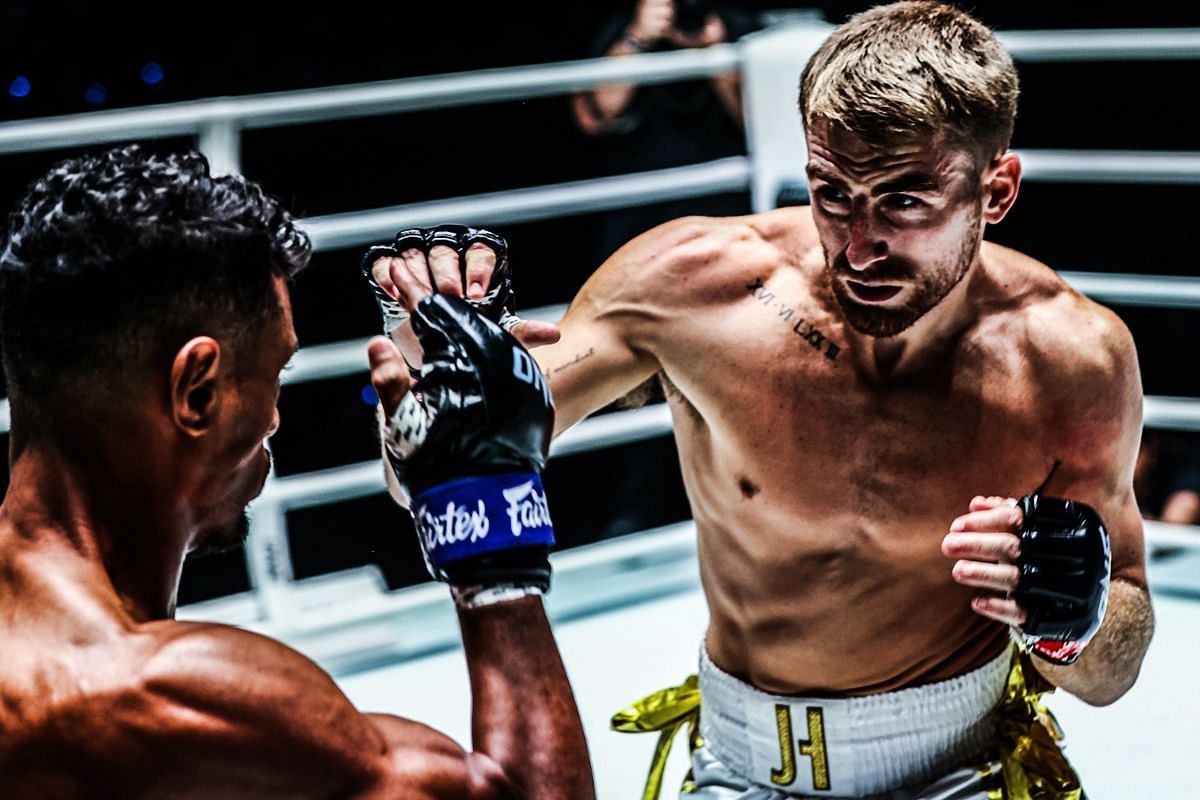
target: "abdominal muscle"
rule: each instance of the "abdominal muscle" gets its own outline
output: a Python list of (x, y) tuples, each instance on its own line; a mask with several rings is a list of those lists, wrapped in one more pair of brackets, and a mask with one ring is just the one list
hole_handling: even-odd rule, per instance
[(813, 696), (864, 695), (941, 681), (975, 669), (999, 655), (1009, 644), (1008, 628), (975, 614), (969, 605), (973, 591), (952, 581), (952, 562), (939, 550), (952, 518), (966, 510), (974, 477), (921, 482), (915, 474), (856, 480), (853, 459), (831, 451), (827, 460), (814, 451), (806, 461), (786, 457), (767, 463), (760, 451), (751, 470), (733, 447), (727, 453), (707, 436), (687, 437), (688, 422), (677, 418), (683, 471), (697, 526), (701, 577), (711, 615), (705, 645), (712, 661), (726, 672), (770, 693)]
[[(746, 565), (736, 570), (708, 568), (701, 570), (711, 617), (705, 643), (708, 655), (719, 668), (762, 690), (777, 694), (815, 696), (856, 696), (896, 690), (944, 680), (969, 672), (999, 655), (1009, 642), (1006, 628), (971, 613), (964, 593), (950, 587), (939, 591), (928, 582), (878, 569), (855, 582), (835, 568), (833, 580), (811, 574), (787, 587), (779, 575), (746, 579), (749, 573), (771, 573), (769, 565)], [(813, 558), (818, 563), (830, 563), (827, 556)], [(711, 552), (712, 544), (701, 548)]]

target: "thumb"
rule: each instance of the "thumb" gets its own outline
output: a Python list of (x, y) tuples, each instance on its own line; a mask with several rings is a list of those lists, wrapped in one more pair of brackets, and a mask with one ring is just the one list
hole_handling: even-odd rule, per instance
[(368, 358), (370, 369), (370, 380), (382, 405), (385, 416), (389, 417), (395, 412), (411, 383), (406, 363), (394, 343), (386, 337), (379, 336), (373, 338), (368, 345)]
[(556, 324), (537, 320), (522, 320), (511, 327), (510, 334), (524, 346), (530, 349), (541, 346), (553, 344), (559, 341), (561, 337), (561, 332)]

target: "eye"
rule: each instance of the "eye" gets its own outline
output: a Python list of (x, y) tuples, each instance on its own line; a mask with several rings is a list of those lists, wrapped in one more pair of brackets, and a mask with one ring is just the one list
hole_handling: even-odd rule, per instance
[(816, 188), (815, 194), (822, 206), (836, 210), (846, 207), (849, 203), (849, 198), (846, 193), (832, 186), (827, 185), (823, 185)]
[(888, 195), (886, 202), (889, 207), (901, 210), (906, 210), (920, 207), (924, 203), (919, 199), (909, 195), (900, 194)]

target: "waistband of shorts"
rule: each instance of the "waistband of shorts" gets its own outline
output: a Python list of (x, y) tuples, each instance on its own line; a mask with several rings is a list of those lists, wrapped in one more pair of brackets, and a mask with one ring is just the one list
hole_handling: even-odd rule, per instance
[(701, 697), (700, 732), (706, 746), (722, 762), (751, 781), (801, 794), (808, 792), (826, 797), (857, 797), (889, 791), (940, 775), (985, 749), (995, 736), (990, 713), (1002, 698), (1013, 655), (1008, 649), (980, 668), (948, 680), (876, 695), (842, 698), (811, 698), (775, 695), (754, 688), (717, 667), (701, 647), (699, 678)]

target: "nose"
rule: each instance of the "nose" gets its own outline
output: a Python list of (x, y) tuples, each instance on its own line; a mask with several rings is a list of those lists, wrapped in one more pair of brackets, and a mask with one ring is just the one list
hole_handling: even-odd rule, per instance
[(887, 242), (882, 236), (878, 223), (873, 221), (870, 209), (859, 207), (851, 210), (849, 222), (849, 239), (846, 250), (846, 256), (849, 266), (856, 271), (866, 270), (874, 263), (885, 258), (888, 252)]
[(275, 434), (279, 428), (280, 424), (280, 415), (277, 406), (274, 410), (272, 423), (267, 432), (265, 438), (269, 438)]

